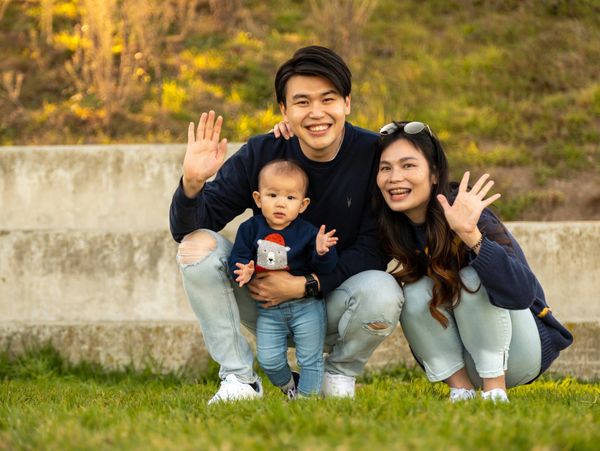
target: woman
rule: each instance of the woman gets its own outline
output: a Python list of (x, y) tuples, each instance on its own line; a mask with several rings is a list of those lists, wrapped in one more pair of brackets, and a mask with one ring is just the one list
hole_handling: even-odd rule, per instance
[(443, 381), (449, 385), (451, 402), (475, 398), (475, 388), (482, 388), (482, 397), (497, 402), (508, 402), (506, 388), (531, 382), (546, 370), (562, 349), (572, 344), (572, 335), (553, 316), (545, 301), (543, 290), (530, 268), (518, 243), (488, 207), (500, 194), (486, 197), (493, 184), (486, 173), (469, 189), (469, 172), (465, 173), (459, 185), (449, 185), (447, 160), (441, 144), (427, 125), (419, 122), (394, 122), (383, 127), (380, 132), (380, 160), (377, 182), (379, 192), (373, 199), (386, 252), (399, 263), (393, 274), (403, 287), (405, 300), (400, 319), (405, 336), (417, 360), (424, 369), (430, 382)]

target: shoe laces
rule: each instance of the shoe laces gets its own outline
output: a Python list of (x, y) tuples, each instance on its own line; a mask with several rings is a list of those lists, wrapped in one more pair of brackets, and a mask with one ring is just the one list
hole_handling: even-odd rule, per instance
[(476, 394), (473, 389), (459, 388), (450, 388), (450, 402), (456, 402), (468, 400), (474, 398)]
[(296, 387), (294, 387), (288, 389), (286, 395), (288, 399), (288, 400), (292, 400), (296, 399), (297, 395), (297, 392)]

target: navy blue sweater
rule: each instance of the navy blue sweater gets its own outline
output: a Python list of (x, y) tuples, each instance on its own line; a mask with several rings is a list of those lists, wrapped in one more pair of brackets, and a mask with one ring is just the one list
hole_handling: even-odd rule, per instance
[(180, 183), (173, 197), (170, 210), (170, 229), (175, 240), (180, 241), (186, 234), (201, 228), (219, 231), (234, 218), (250, 207), (256, 215), (260, 213), (252, 198), (252, 192), (258, 189), (258, 173), (265, 164), (273, 159), (284, 158), (297, 160), (308, 174), (310, 204), (301, 217), (317, 227), (325, 224), (328, 230), (335, 228), (339, 240), (336, 246), (339, 257), (338, 264), (333, 272), (326, 274), (317, 273), (323, 294), (327, 294), (352, 275), (371, 269), (386, 270), (387, 260), (378, 245), (375, 219), (370, 206), (371, 194), (374, 188), (378, 164), (378, 155), (376, 150), (377, 134), (346, 123), (343, 143), (337, 156), (331, 162), (316, 162), (308, 159), (302, 152), (297, 137), (288, 140), (275, 138), (273, 134), (261, 135), (252, 138), (224, 163), (213, 181), (206, 183), (202, 191), (193, 199), (186, 198)]
[(334, 270), (337, 262), (337, 254), (334, 246), (327, 253), (321, 256), (316, 251), (316, 237), (319, 231), (316, 227), (300, 218), (295, 219), (286, 229), (278, 230), (270, 228), (263, 215), (256, 215), (241, 224), (238, 230), (229, 260), (229, 270), (233, 280), (238, 277), (232, 272), (237, 269), (235, 263), (247, 264), (252, 259), (258, 266), (257, 256), (258, 240), (263, 240), (271, 234), (276, 234), (282, 237), (282, 245), (289, 248), (286, 253), (286, 262), (289, 272), (294, 275), (305, 275), (313, 272), (325, 274)]
[[(479, 230), (483, 233), (484, 237), (478, 254), (472, 253), (469, 265), (475, 269), (483, 286), (485, 287), (492, 304), (498, 307), (511, 310), (530, 309), (536, 322), (540, 337), (542, 353), (541, 373), (545, 371), (558, 356), (560, 351), (569, 346), (573, 340), (572, 334), (553, 316), (552, 312), (548, 310), (544, 292), (539, 282), (527, 263), (524, 253), (518, 243), (491, 210), (485, 209), (482, 213), (478, 223)], [(418, 247), (423, 248), (425, 229), (421, 226), (415, 226), (415, 230)]]

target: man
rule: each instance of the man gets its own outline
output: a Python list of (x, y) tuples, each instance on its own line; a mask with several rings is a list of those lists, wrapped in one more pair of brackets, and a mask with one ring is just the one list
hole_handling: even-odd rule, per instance
[[(328, 320), (326, 347), (328, 351), (322, 392), (326, 396), (353, 397), (355, 392), (355, 376), (361, 373), (375, 348), (392, 332), (397, 324), (403, 299), (401, 290), (393, 277), (385, 272), (386, 260), (377, 245), (376, 224), (370, 205), (378, 165), (376, 148), (377, 135), (345, 122), (351, 106), (351, 73), (342, 59), (328, 48), (311, 46), (300, 49), (278, 69), (275, 80), (276, 96), (284, 119), (295, 136), (291, 140), (278, 139), (272, 134), (254, 136), (235, 154), (224, 163), (227, 141), (219, 138), (223, 119), (212, 111), (202, 114), (197, 129), (190, 123), (182, 178), (171, 203), (170, 222), (172, 235), (180, 244), (178, 254), (186, 294), (199, 321), (209, 353), (220, 365), (221, 387), (209, 403), (224, 400), (250, 399), (262, 396), (261, 382), (254, 371), (252, 350), (241, 332), (240, 323), (254, 332), (256, 323), (256, 301), (268, 308), (289, 300), (318, 295), (323, 296), (326, 303)], [(318, 227), (325, 223), (328, 229), (337, 229), (339, 261), (333, 273), (294, 276), (285, 271), (260, 272), (246, 287), (240, 288), (227, 275), (227, 261), (232, 244), (218, 233), (225, 225), (248, 208), (259, 214), (251, 194), (258, 189), (258, 173), (267, 162), (280, 158), (297, 160), (308, 175), (310, 204), (302, 217)], [(215, 181), (206, 181), (216, 173)]]

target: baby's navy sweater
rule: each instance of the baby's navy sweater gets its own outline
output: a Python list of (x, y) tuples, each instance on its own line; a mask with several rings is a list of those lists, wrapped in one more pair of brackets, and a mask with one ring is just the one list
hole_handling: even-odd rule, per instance
[(334, 246), (325, 255), (319, 256), (316, 251), (316, 236), (319, 230), (311, 224), (299, 218), (295, 220), (285, 229), (279, 230), (271, 229), (262, 215), (256, 215), (241, 224), (238, 230), (229, 260), (229, 270), (233, 280), (237, 277), (233, 272), (236, 268), (235, 263), (247, 264), (251, 259), (257, 264), (258, 239), (263, 240), (271, 234), (279, 234), (283, 239), (284, 245), (290, 248), (287, 252), (287, 264), (289, 272), (294, 275), (305, 275), (313, 272), (325, 274), (334, 270), (337, 260), (337, 254)]

